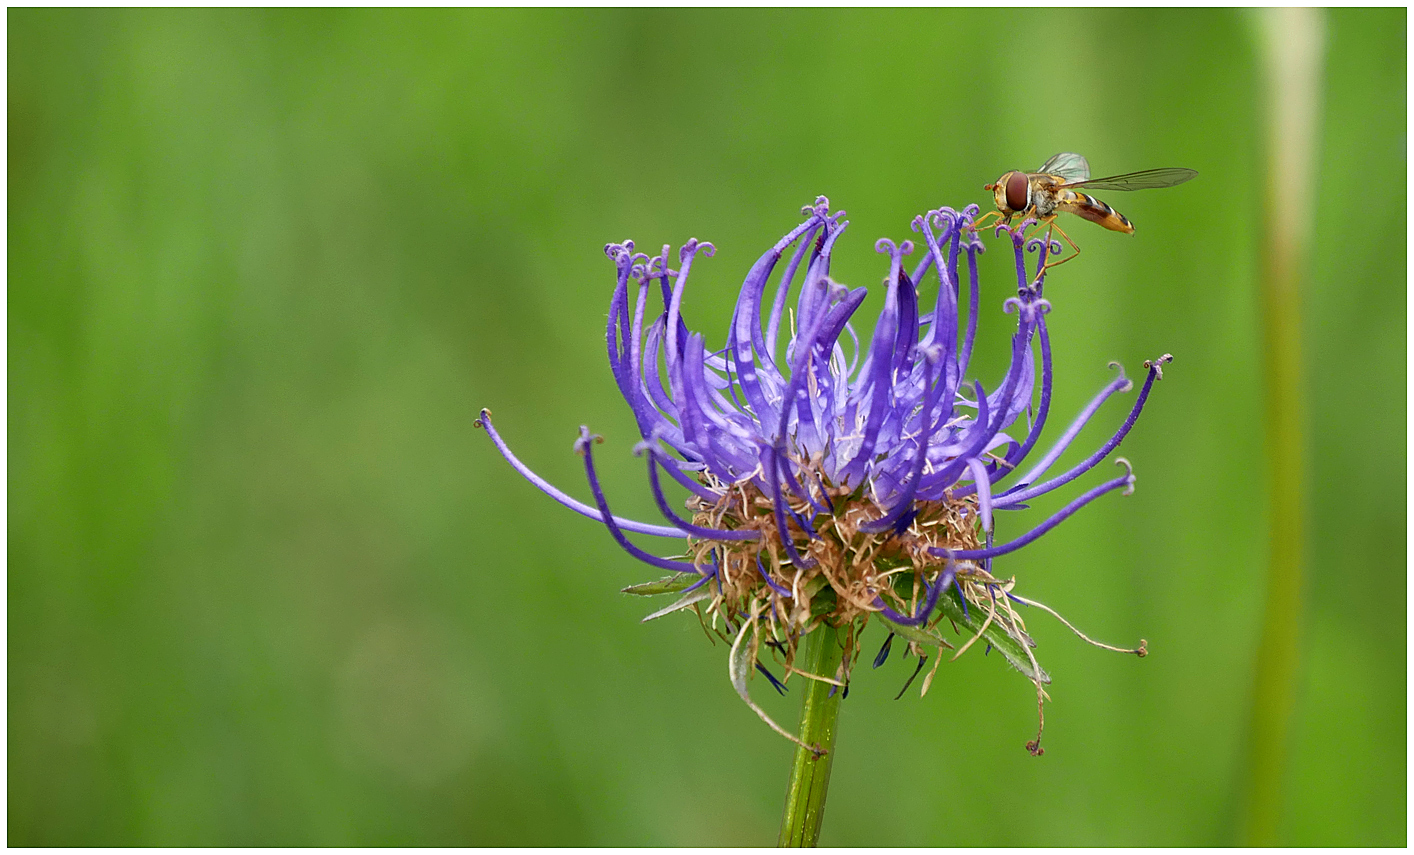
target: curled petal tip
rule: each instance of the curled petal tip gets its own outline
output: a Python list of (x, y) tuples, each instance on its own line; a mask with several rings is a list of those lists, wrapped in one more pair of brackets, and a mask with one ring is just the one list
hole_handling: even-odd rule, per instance
[(590, 443), (599, 444), (603, 442), (603, 437), (596, 434), (591, 434), (586, 426), (580, 426), (580, 437), (574, 442), (574, 448), (577, 454), (584, 455)]
[(876, 252), (888, 254), (895, 260), (903, 256), (911, 254), (914, 248), (912, 241), (906, 240), (897, 244), (892, 240), (888, 238), (880, 238), (875, 244)]
[(949, 209), (944, 208), (932, 210), (914, 220), (914, 231), (930, 236), (939, 243), (943, 243), (955, 237), (962, 225), (956, 215)]
[[(1108, 363), (1108, 367), (1115, 370), (1119, 373), (1119, 380), (1123, 381), (1122, 385), (1117, 387), (1116, 391), (1121, 392), (1127, 392), (1133, 389), (1133, 383), (1127, 376), (1123, 368), (1122, 364), (1116, 361), (1112, 361)], [(1148, 364), (1146, 361), (1146, 368)]]
[(1149, 361), (1145, 361), (1144, 365), (1146, 369), (1153, 370), (1158, 380), (1163, 379), (1163, 375), (1162, 366), (1173, 361), (1175, 357), (1167, 353), (1155, 360)]
[(475, 419), (473, 423), (476, 428), (485, 428), (486, 424), (490, 421), (492, 413), (489, 409), (484, 407), (480, 409), (479, 417)]
[(695, 238), (691, 238), (686, 243), (679, 251), (679, 257), (681, 262), (686, 263), (695, 256), (699, 252), (708, 257), (712, 256), (715, 251), (715, 247), (709, 242), (699, 241)]
[(710, 243), (704, 242), (693, 237), (689, 237), (683, 245), (682, 249), (677, 250), (677, 260), (682, 261), (683, 264), (689, 263), (697, 253), (702, 253), (709, 257), (713, 248)]
[(1036, 252), (1044, 247), (1049, 254), (1058, 255), (1062, 249), (1060, 242), (1053, 239), (1048, 240), (1040, 237), (1032, 237), (1026, 241), (1025, 247), (1027, 251)]
[(1126, 458), (1120, 457), (1115, 459), (1115, 465), (1122, 466), (1126, 469), (1126, 486), (1121, 495), (1128, 496), (1134, 492), (1134, 485), (1137, 479), (1134, 475), (1132, 465)]
[(634, 242), (630, 239), (626, 239), (620, 243), (610, 243), (605, 246), (605, 252), (611, 259), (621, 263), (631, 260), (633, 256)]

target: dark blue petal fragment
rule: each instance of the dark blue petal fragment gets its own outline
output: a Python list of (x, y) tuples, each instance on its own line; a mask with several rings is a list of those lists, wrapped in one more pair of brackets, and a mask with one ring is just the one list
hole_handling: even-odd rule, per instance
[(759, 662), (757, 662), (754, 667), (767, 678), (779, 694), (784, 695), (788, 691), (787, 687)]
[(873, 661), (872, 667), (876, 669), (882, 666), (886, 661), (890, 652), (892, 642), (895, 636), (894, 632), (890, 632), (887, 636), (881, 648)]

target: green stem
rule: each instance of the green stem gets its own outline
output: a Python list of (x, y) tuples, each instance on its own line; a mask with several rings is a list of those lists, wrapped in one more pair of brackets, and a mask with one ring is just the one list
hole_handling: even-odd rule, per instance
[(1318, 140), (1323, 31), (1322, 13), (1315, 9), (1264, 9), (1260, 18), (1269, 93), (1265, 233), (1261, 279), (1266, 385), (1265, 427), (1270, 524), (1270, 545), (1264, 614), (1255, 666), (1242, 845), (1272, 847), (1280, 842), (1292, 725), (1301, 668), (1301, 638), (1304, 619), (1305, 527), (1307, 513), (1306, 448), (1301, 295), (1311, 229), (1307, 202), (1315, 193), (1315, 153)]
[[(782, 847), (815, 847), (818, 843), (834, 754), (840, 704), (843, 692), (831, 684), (806, 679), (799, 729), (801, 739), (822, 753), (798, 747), (793, 761), (778, 845)], [(833, 678), (841, 661), (843, 652), (835, 628), (823, 624), (805, 637), (797, 662), (800, 669), (816, 675)]]

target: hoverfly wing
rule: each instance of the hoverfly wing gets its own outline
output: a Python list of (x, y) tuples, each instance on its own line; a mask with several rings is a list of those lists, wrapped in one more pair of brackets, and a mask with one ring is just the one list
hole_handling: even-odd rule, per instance
[(1088, 180), (1090, 173), (1088, 162), (1081, 154), (1063, 152), (1053, 156), (1040, 167), (1038, 173), (1058, 176), (1067, 182), (1082, 182)]
[(1185, 168), (1161, 168), (1108, 177), (1070, 182), (1062, 186), (1069, 188), (1083, 187), (1088, 189), (1126, 191), (1165, 188), (1183, 183), (1197, 176), (1197, 171)]

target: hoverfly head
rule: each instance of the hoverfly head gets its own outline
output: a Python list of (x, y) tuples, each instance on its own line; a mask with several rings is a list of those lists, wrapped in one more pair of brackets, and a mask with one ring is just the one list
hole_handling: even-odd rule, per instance
[(1002, 175), (996, 182), (984, 185), (984, 189), (993, 192), (997, 210), (1006, 215), (1018, 213), (1026, 209), (1030, 203), (1030, 190), (1028, 177), (1025, 172), (1011, 171)]
[(1003, 200), (1010, 212), (1019, 212), (1027, 209), (1031, 201), (1030, 180), (1025, 173), (1013, 171), (999, 180), (996, 192), (999, 205)]

